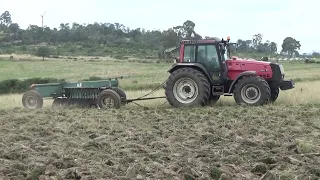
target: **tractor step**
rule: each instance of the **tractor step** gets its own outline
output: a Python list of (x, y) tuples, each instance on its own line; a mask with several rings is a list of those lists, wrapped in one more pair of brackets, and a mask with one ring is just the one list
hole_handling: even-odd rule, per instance
[(224, 86), (212, 86), (212, 94), (215, 95), (223, 95), (224, 93)]

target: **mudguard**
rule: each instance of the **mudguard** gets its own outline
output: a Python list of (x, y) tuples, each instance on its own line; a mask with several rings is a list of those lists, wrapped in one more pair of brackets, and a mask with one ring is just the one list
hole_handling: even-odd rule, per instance
[(171, 73), (177, 69), (183, 67), (190, 67), (195, 68), (204, 73), (204, 74), (208, 79), (210, 84), (212, 84), (213, 81), (211, 76), (209, 74), (205, 67), (202, 64), (198, 63), (177, 63), (173, 65), (168, 71), (170, 73)]
[(252, 75), (256, 75), (256, 71), (245, 71), (241, 73), (237, 76), (237, 77), (232, 83), (229, 88), (228, 94), (229, 92), (229, 95), (232, 91), (234, 86), (238, 81), (240, 79), (244, 76)]

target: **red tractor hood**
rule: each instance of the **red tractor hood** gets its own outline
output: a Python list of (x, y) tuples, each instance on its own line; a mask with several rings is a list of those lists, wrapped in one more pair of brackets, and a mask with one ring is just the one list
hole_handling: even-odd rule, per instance
[(229, 61), (242, 63), (249, 64), (266, 65), (268, 65), (272, 62), (260, 61), (253, 59), (246, 59), (234, 58), (234, 57), (231, 59), (226, 60)]
[(266, 78), (272, 77), (272, 69), (270, 65), (271, 62), (261, 61), (256, 60), (252, 59), (242, 59), (233, 57), (233, 58), (226, 61), (226, 63), (228, 71), (228, 77), (232, 80), (233, 80), (237, 79), (238, 75), (243, 72), (248, 71), (254, 71), (260, 76)]

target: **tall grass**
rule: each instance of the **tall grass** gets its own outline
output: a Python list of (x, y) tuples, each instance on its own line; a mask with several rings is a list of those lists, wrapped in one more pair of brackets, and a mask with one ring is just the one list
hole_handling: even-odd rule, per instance
[[(295, 88), (291, 90), (284, 91), (280, 91), (279, 98), (273, 105), (289, 105), (287, 106), (294, 105), (314, 103), (320, 103), (320, 81), (316, 81), (314, 82), (301, 82), (297, 83)], [(0, 96), (0, 108), (3, 109), (18, 107), (22, 107), (22, 101), (21, 103), (22, 94), (12, 94), (8, 95), (4, 95)], [(139, 104), (150, 108), (154, 108), (165, 103), (162, 107), (170, 107), (166, 101), (166, 99), (157, 99), (153, 100), (135, 101)], [(231, 106), (236, 105), (235, 101), (234, 101), (233, 97), (226, 97), (222, 96), (218, 102), (218, 103), (213, 106)], [(128, 99), (138, 98), (150, 92), (152, 90), (142, 90), (138, 91), (126, 91)], [(160, 90), (151, 95), (147, 96), (148, 97), (164, 96), (164, 90), (160, 88)], [(44, 107), (50, 107), (52, 103), (52, 99), (44, 99)], [(131, 107), (137, 106), (136, 104), (131, 103), (126, 106)]]

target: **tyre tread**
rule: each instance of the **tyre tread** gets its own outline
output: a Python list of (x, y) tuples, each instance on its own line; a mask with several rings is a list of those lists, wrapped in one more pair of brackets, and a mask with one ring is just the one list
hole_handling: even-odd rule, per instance
[(33, 95), (31, 96), (35, 96), (35, 98), (36, 98), (38, 102), (36, 107), (35, 108), (35, 109), (39, 109), (43, 107), (43, 98), (41, 96), (37, 91), (33, 90), (28, 90), (30, 91), (25, 92), (22, 97), (22, 103), (24, 107), (24, 108), (28, 108), (25, 101), (26, 101), (26, 96)]
[[(176, 101), (175, 100), (168, 98), (171, 97), (172, 92), (170, 91), (168, 91), (167, 87), (169, 87), (173, 86), (175, 77), (181, 73), (185, 73), (186, 72), (190, 74), (192, 75), (190, 76), (196, 76), (201, 82), (202, 83), (198, 85), (201, 86), (203, 86), (204, 92), (204, 97), (201, 99), (200, 106), (204, 106), (208, 101), (210, 96), (210, 84), (208, 80), (203, 73), (202, 73), (194, 68), (186, 67), (187, 68), (182, 68), (178, 69), (171, 74), (168, 79), (166, 83), (166, 88), (165, 92), (166, 98), (168, 102), (171, 106), (177, 107), (178, 105), (172, 101)], [(200, 87), (198, 88), (201, 89)]]
[[(242, 99), (240, 94), (241, 88), (241, 87), (244, 83), (245, 85), (247, 81), (254, 81), (256, 85), (257, 84), (261, 84), (262, 86), (261, 95), (262, 100), (260, 100), (256, 103), (251, 105), (263, 105), (269, 102), (271, 95), (271, 90), (269, 85), (266, 80), (259, 76), (254, 76), (250, 75), (252, 76), (245, 76), (238, 81), (235, 85), (234, 91), (234, 98), (237, 104), (245, 103), (241, 101), (243, 100)], [(256, 79), (253, 79), (254, 78)]]

